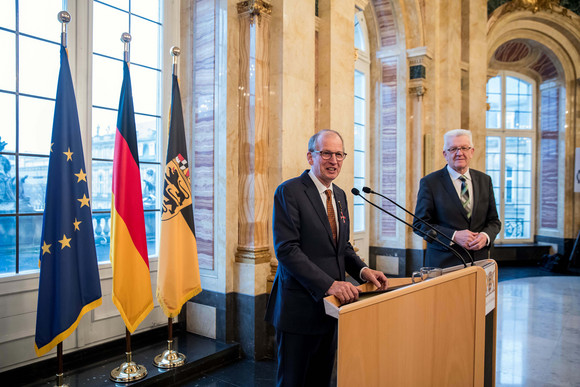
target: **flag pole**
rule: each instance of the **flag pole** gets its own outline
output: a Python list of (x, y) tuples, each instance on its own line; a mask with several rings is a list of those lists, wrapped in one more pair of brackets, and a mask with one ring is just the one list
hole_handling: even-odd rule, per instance
[[(183, 354), (178, 352), (173, 349), (173, 331), (172, 327), (173, 323), (173, 318), (169, 317), (168, 320), (168, 331), (167, 350), (155, 357), (153, 362), (156, 367), (165, 369), (178, 367), (184, 365), (187, 357)], [(180, 48), (174, 45), (169, 51), (173, 58), (172, 69), (172, 75), (177, 74), (177, 60), (180, 53)]]
[[(62, 341), (57, 344), (57, 366), (56, 383), (56, 387), (69, 387), (64, 384), (63, 357), (63, 346)], [(61, 33), (61, 43), (62, 47), (67, 48), (67, 25), (71, 20), (71, 16), (68, 12), (63, 10), (58, 13), (57, 17), (62, 26)]]
[[(110, 379), (115, 382), (119, 382), (124, 383), (136, 381), (144, 378), (148, 375), (145, 366), (137, 364), (132, 360), (131, 339), (131, 334), (128, 328), (126, 326), (126, 361), (116, 368), (111, 371), (110, 375)], [(124, 32), (121, 36), (121, 40), (124, 44), (124, 61), (129, 65), (130, 54), (129, 56), (130, 43), (132, 38), (130, 33)]]

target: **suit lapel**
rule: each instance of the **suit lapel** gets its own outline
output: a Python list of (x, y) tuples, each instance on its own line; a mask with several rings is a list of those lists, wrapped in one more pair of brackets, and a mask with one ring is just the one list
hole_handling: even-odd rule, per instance
[(442, 178), (441, 176), (442, 183), (450, 198), (452, 203), (454, 203), (456, 208), (462, 215), (468, 222), (467, 213), (460, 201), (459, 197), (451, 179), (449, 172), (447, 170), (447, 165), (441, 171)]
[(326, 211), (322, 203), (321, 196), (316, 187), (314, 183), (306, 170), (301, 176), (303, 184), (305, 185), (305, 193), (312, 205), (318, 217), (323, 224), (327, 232), (327, 234), (330, 240), (334, 245), (334, 239), (332, 235), (332, 232)]

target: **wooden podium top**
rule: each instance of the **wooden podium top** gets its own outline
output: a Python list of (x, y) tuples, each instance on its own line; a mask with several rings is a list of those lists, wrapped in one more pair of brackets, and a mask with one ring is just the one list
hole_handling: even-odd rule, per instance
[[(416, 279), (417, 282), (413, 283), (411, 277), (397, 278), (388, 278), (388, 290), (367, 296), (363, 293), (376, 291), (376, 286), (371, 283), (365, 283), (356, 287), (362, 292), (359, 298), (356, 302), (349, 304), (341, 305), (338, 299), (334, 296), (327, 296), (324, 300), (326, 314), (333, 317), (338, 318), (340, 311), (346, 312), (371, 305), (384, 300), (387, 294), (397, 291), (397, 296), (407, 293), (412, 290), (407, 289), (405, 293), (404, 289), (410, 286), (418, 286), (421, 282), (428, 283), (434, 280), (451, 280), (465, 274), (464, 272), (458, 273), (454, 273), (464, 269), (476, 270), (479, 266), (486, 272), (487, 282), (487, 294), (493, 293), (492, 301), (495, 301), (495, 287), (496, 263), (493, 259), (476, 261), (474, 266), (468, 266), (465, 269), (463, 265), (459, 265), (443, 269), (443, 275), (423, 281)], [(493, 305), (488, 301), (488, 307), (486, 307), (486, 314), (489, 313), (489, 308), (493, 309)], [(453, 273), (456, 274), (451, 277), (447, 276)], [(423, 288), (415, 288), (418, 290)]]

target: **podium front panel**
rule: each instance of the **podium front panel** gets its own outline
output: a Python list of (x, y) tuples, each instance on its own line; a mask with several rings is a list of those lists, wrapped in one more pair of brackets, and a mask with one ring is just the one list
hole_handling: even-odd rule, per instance
[(470, 267), (401, 289), (341, 307), (339, 313), (338, 358), (338, 386), (364, 385), (374, 386), (483, 386), (486, 277), (482, 268)]

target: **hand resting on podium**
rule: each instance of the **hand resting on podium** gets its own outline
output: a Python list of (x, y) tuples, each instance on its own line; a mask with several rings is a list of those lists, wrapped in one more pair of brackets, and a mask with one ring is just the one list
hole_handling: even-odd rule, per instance
[[(333, 283), (326, 293), (329, 295), (334, 295), (339, 301), (341, 305), (350, 303), (358, 300), (361, 290), (349, 282), (343, 281), (334, 281)], [(387, 289), (388, 285), (388, 280), (384, 273), (368, 268), (364, 268), (361, 272), (361, 279), (369, 282), (375, 285), (377, 291), (383, 291)]]

